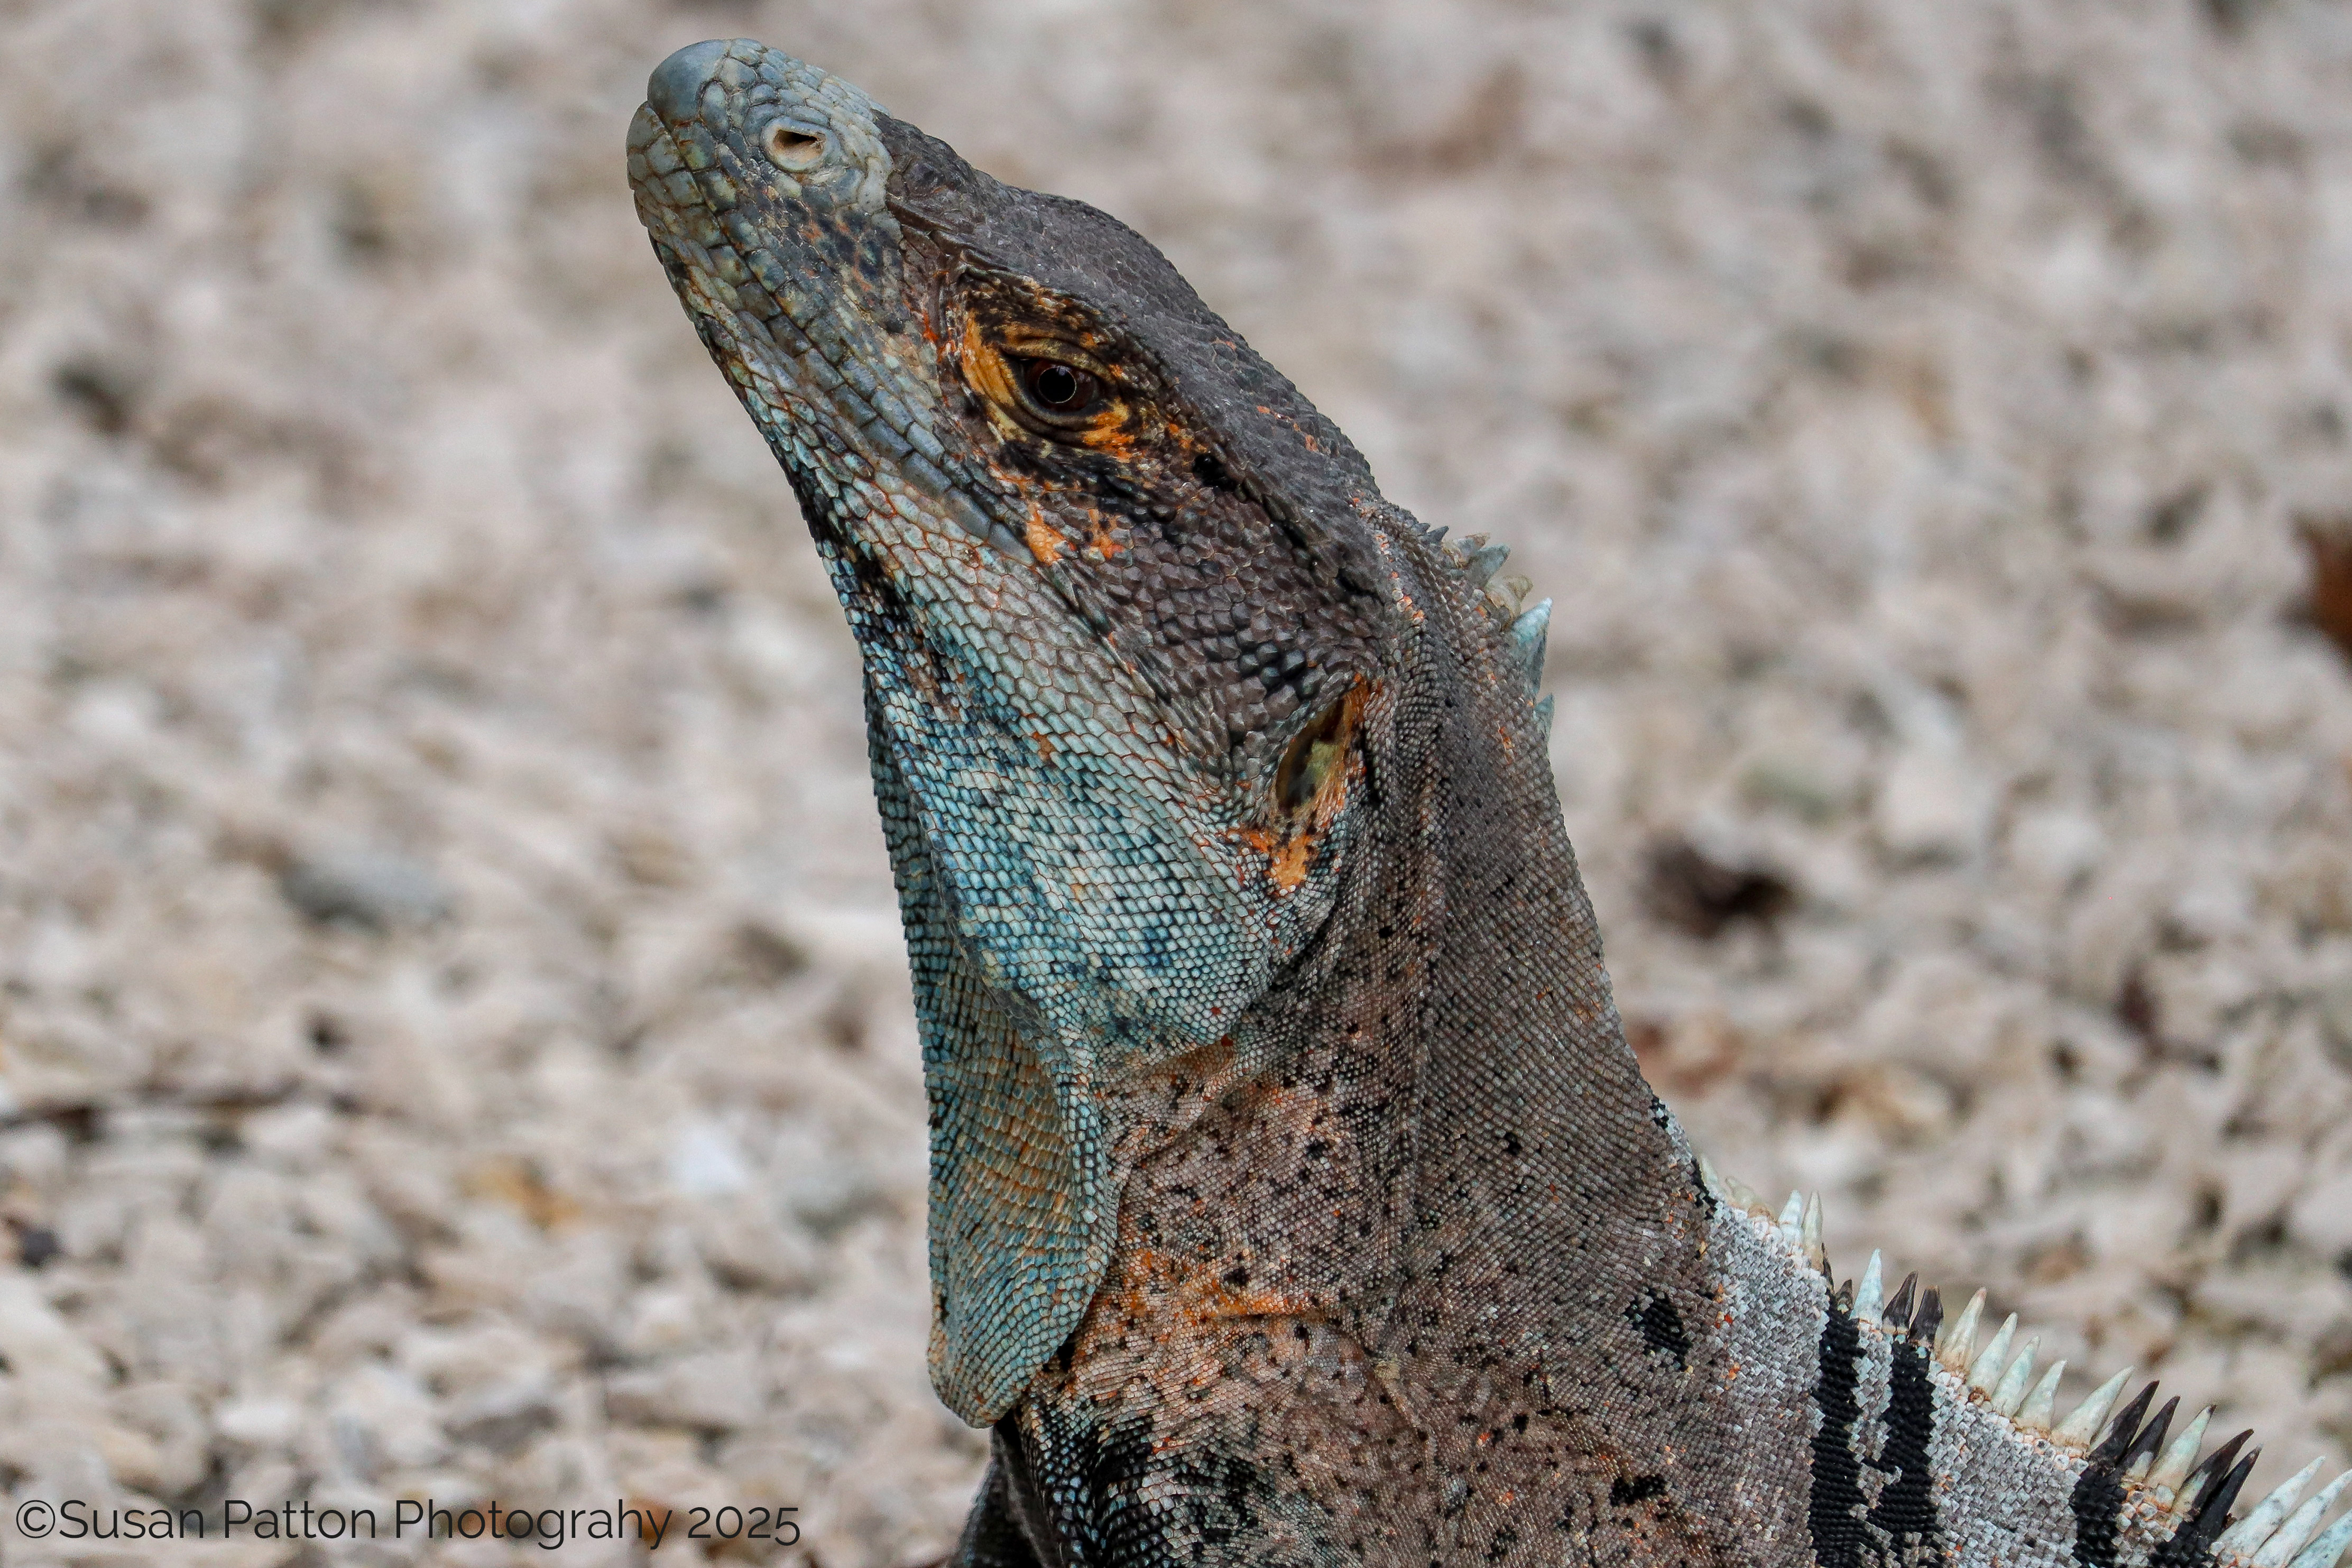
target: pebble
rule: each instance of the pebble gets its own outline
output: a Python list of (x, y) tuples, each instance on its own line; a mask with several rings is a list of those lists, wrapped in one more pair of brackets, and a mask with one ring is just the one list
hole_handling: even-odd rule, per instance
[(447, 917), (453, 905), (448, 891), (430, 869), (415, 861), (385, 851), (343, 847), (295, 857), (280, 874), (279, 888), (289, 903), (309, 918), (320, 921), (345, 921), (374, 931), (422, 926)]

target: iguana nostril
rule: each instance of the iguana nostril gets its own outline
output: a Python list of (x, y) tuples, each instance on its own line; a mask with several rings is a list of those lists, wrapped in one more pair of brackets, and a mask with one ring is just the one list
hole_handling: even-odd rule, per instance
[(763, 150), (772, 163), (789, 173), (802, 173), (816, 165), (824, 156), (825, 144), (824, 136), (777, 121), (770, 125), (762, 139)]
[(648, 79), (646, 95), (647, 101), (667, 122), (680, 123), (693, 119), (698, 115), (702, 89), (727, 54), (729, 40), (705, 40), (677, 50), (656, 67)]

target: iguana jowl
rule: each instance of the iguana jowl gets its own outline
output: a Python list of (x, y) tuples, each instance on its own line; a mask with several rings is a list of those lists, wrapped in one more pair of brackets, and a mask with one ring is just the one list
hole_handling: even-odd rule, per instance
[(658, 67), (628, 137), (638, 209), (691, 320), (783, 465), (862, 648), (872, 768), (912, 960), (931, 1114), (932, 1378), (958, 1415), (994, 1428), (992, 1466), (958, 1553), (962, 1563), (2254, 1564), (2329, 1568), (2352, 1537), (2352, 1521), (2319, 1530), (2336, 1486), (2295, 1510), (2303, 1477), (2230, 1522), (2253, 1458), (2236, 1438), (2200, 1460), (2205, 1416), (2181, 1429), (2114, 1379), (2062, 1422), (2031, 1344), (1878, 1276), (1835, 1285), (1822, 1262), (1817, 1206), (1772, 1214), (1697, 1159), (1627, 1050), (1545, 756), (1549, 706), (1534, 700), (1548, 606), (1515, 614), (1486, 591), (1501, 552), (1444, 540), (1386, 501), (1349, 441), (1210, 310), (1150, 245), (1095, 209), (998, 184), (835, 77), (754, 42), (696, 44)]

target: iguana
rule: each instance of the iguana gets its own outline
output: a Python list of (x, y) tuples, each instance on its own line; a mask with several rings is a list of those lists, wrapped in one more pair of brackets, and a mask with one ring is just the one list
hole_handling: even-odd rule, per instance
[(782, 464), (862, 651), (872, 776), (903, 910), (930, 1110), (931, 1378), (950, 1410), (992, 1430), (991, 1467), (954, 1559), (961, 1564), (2193, 1564), (2329, 1568), (2352, 1541), (2352, 1519), (2318, 1529), (2343, 1479), (2296, 1509), (2308, 1470), (2231, 1521), (2254, 1457), (2242, 1434), (2200, 1458), (2210, 1411), (2184, 1426), (2117, 1375), (2060, 1419), (2057, 1367), (1931, 1290), (1831, 1276), (1814, 1202), (1774, 1213), (1701, 1160), (1629, 1052), (1546, 758), (1550, 704), (1536, 696), (1549, 605), (1507, 606), (1491, 588), (1502, 548), (1425, 526), (1384, 500), (1357, 450), (1133, 232), (1084, 204), (1003, 185), (827, 72), (751, 41), (698, 43), (658, 66), (627, 137), (637, 209), (692, 323)]

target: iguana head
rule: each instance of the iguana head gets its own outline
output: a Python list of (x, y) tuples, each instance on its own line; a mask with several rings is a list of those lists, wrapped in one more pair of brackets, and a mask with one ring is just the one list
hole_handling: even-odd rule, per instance
[[(1482, 596), (1482, 574), (1384, 500), (1350, 443), (1205, 306), (1151, 245), (1088, 205), (1003, 185), (822, 69), (738, 39), (683, 48), (655, 71), (628, 139), (639, 212), (688, 313), (789, 474), (863, 651), (876, 777), (909, 930), (934, 1109), (935, 1373), (950, 1405), (973, 1420), (997, 1414), (1074, 1322), (1108, 1254), (1118, 1139), (1097, 1101), (1142, 1068), (1217, 1047), (1247, 1052), (1245, 1015), (1324, 923), (1394, 747), (1417, 647)], [(1047, 1260), (1025, 1278), (974, 1273), (956, 1260), (986, 1255)], [(1480, 611), (1475, 638), (1512, 665), (1502, 621)], [(1503, 703), (1522, 731), (1534, 721), (1522, 684)], [(1020, 1233), (980, 1244), (1007, 1212)]]
[[(1049, 968), (1068, 973), (1079, 954), (1113, 968), (1084, 978), (1129, 992), (1136, 1013), (1212, 1037), (1266, 971), (1239, 957), (1295, 945), (1339, 855), (1349, 789), (1399, 616), (1379, 531), (1398, 523), (1349, 443), (1214, 316), (1150, 245), (1092, 207), (1000, 184), (824, 71), (740, 39), (682, 49), (657, 70), (631, 134), (640, 210), (686, 307), (790, 474), (864, 647), (881, 727), (902, 774), (920, 758), (962, 778), (984, 757), (994, 776), (973, 800), (946, 795), (927, 766), (904, 778), (924, 826), (971, 836), (973, 858), (934, 839), (931, 852), (963, 905), (997, 903), (971, 877), (1013, 878), (1030, 913), (1058, 931)], [(1115, 790), (1114, 813), (1147, 833), (1137, 864), (1072, 878), (1034, 861), (1096, 835), (1027, 831), (994, 788), (1083, 795), (1090, 777)], [(1131, 909), (1141, 885), (1173, 875), (1206, 877), (1216, 888)], [(1225, 963), (1202, 965), (1200, 936), (1167, 923), (1216, 909)], [(1035, 964), (975, 931), (995, 981), (1019, 984)]]

